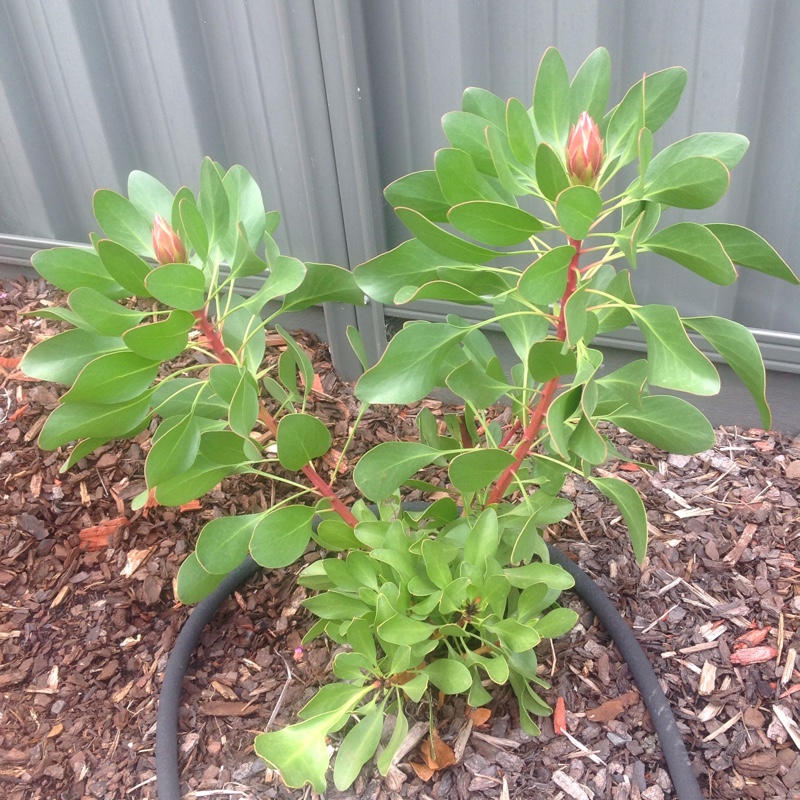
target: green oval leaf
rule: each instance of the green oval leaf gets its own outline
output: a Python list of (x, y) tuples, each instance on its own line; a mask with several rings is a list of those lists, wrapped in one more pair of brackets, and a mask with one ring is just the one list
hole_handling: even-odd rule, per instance
[(653, 385), (699, 395), (713, 395), (719, 392), (720, 386), (719, 376), (714, 366), (696, 347), (689, 339), (676, 309), (671, 306), (653, 304), (629, 309), (635, 322), (644, 335), (648, 349), (648, 380)]
[(264, 516), (254, 529), (250, 543), (250, 552), (254, 560), (262, 566), (270, 568), (278, 568), (287, 566), (301, 557), (311, 539), (314, 508), (302, 506), (285, 506), (274, 510)]
[(476, 240), (490, 245), (511, 246), (527, 241), (533, 234), (543, 230), (544, 226), (537, 218), (522, 209), (502, 203), (485, 201), (462, 202), (453, 207), (448, 214), (448, 219), (458, 230)]
[(384, 642), (397, 645), (413, 645), (431, 638), (436, 632), (436, 626), (423, 621), (404, 616), (399, 613), (381, 622), (376, 629), (376, 635)]
[[(307, 272), (307, 266), (297, 259), (285, 256), (278, 255), (271, 266), (269, 275), (259, 290), (246, 300), (243, 307), (259, 315), (266, 304), (282, 295), (286, 296), (284, 302), (297, 303), (297, 308), (304, 308), (319, 301), (318, 291), (314, 286), (315, 280), (309, 285), (307, 294), (303, 293), (297, 295), (293, 293), (302, 289)], [(358, 299), (360, 304), (363, 300), (359, 293)], [(340, 291), (336, 287), (334, 291)], [(304, 303), (307, 297), (308, 303)]]
[(384, 703), (366, 714), (347, 734), (341, 744), (335, 761), (333, 777), (336, 788), (340, 791), (347, 790), (356, 779), (363, 766), (375, 753), (380, 743), (385, 716)]
[(539, 644), (541, 638), (536, 629), (527, 624), (522, 623), (512, 618), (507, 618), (488, 625), (487, 628), (498, 635), (503, 645), (508, 648), (511, 652), (518, 653), (530, 651)]
[(605, 162), (603, 170), (603, 183), (607, 182), (613, 174), (637, 156), (639, 131), (646, 126), (654, 134), (673, 113), (679, 102), (687, 80), (687, 71), (681, 67), (671, 67), (646, 76), (631, 88), (620, 103), (609, 114), (604, 121), (605, 135)]
[(589, 186), (576, 185), (566, 189), (559, 194), (556, 200), (556, 213), (559, 223), (570, 238), (579, 241), (584, 239), (602, 211), (602, 200), (599, 194)]
[(321, 420), (307, 414), (298, 413), (285, 415), (278, 423), (277, 442), (278, 459), (284, 468), (294, 471), (299, 470), (314, 459), (327, 453), (330, 448), (332, 441), (330, 432)]
[(573, 374), (577, 366), (577, 360), (575, 352), (571, 350), (563, 351), (565, 346), (563, 342), (554, 340), (547, 340), (533, 344), (528, 355), (528, 364), (531, 377), (537, 382), (544, 383), (556, 377)]
[(255, 750), (258, 755), (278, 770), (284, 783), (289, 787), (299, 789), (309, 782), (318, 794), (323, 795), (327, 788), (325, 776), (329, 763), (329, 757), (326, 740), (329, 731), (340, 723), (343, 713), (337, 710), (318, 715), (302, 722), (278, 730), (260, 734), (255, 739)]
[(431, 249), (443, 256), (464, 263), (477, 263), (481, 264), (491, 260), (497, 256), (496, 252), (470, 243), (442, 229), (427, 219), (421, 214), (409, 208), (395, 208), (395, 213), (417, 239)]
[(384, 304), (392, 304), (397, 292), (408, 286), (420, 286), (439, 277), (437, 267), (444, 265), (455, 265), (461, 262), (443, 257), (417, 240), (412, 239), (403, 243), (392, 250), (382, 254), (356, 267), (354, 271), (354, 276), (360, 289), (370, 297)]
[(69, 442), (86, 438), (105, 438), (109, 439), (123, 436), (137, 426), (148, 416), (150, 408), (150, 397), (149, 393), (124, 402), (104, 405), (85, 403), (71, 403), (58, 406), (47, 419), (39, 437), (39, 446), (45, 450), (52, 450)]
[(596, 122), (602, 120), (609, 98), (611, 75), (611, 61), (609, 51), (602, 47), (598, 47), (588, 56), (579, 69), (572, 81), (570, 87), (570, 122), (576, 122), (581, 112), (586, 111)]
[(459, 694), (468, 690), (472, 683), (471, 673), (464, 663), (450, 658), (442, 658), (429, 663), (422, 672), (427, 675), (431, 683), (445, 694)]
[(158, 432), (165, 428), (164, 432), (154, 441), (145, 463), (145, 476), (148, 488), (152, 488), (184, 472), (192, 466), (199, 451), (201, 440), (201, 429), (192, 413), (181, 419), (170, 418), (161, 423)]
[(124, 350), (122, 338), (102, 336), (82, 329), (73, 329), (58, 334), (35, 345), (24, 356), (19, 367), (26, 375), (41, 380), (72, 385), (80, 372), (87, 364), (105, 353)]
[(447, 222), (447, 213), (451, 205), (444, 197), (435, 170), (424, 170), (407, 175), (389, 184), (384, 191), (385, 198), (394, 207), (409, 207), (422, 214), (432, 222)]
[(679, 454), (694, 454), (705, 451), (714, 445), (715, 441), (714, 429), (702, 413), (689, 403), (681, 398), (665, 395), (654, 395), (641, 398), (641, 409), (625, 405), (604, 417), (638, 437), (666, 451)]
[(130, 293), (142, 297), (148, 298), (152, 296), (143, 282), (151, 270), (151, 266), (129, 248), (118, 242), (107, 239), (102, 239), (96, 243), (97, 251), (107, 272), (122, 286)]
[(228, 250), (235, 250), (237, 237), (242, 229), (247, 241), (252, 248), (257, 248), (263, 237), (265, 230), (265, 207), (260, 188), (250, 173), (242, 165), (233, 165), (223, 177), (223, 184), (229, 201), (229, 237)]
[(471, 157), (476, 168), (483, 174), (496, 178), (496, 173), (486, 137), (486, 127), (496, 127), (483, 117), (471, 113), (456, 111), (445, 114), (442, 119), (442, 128), (452, 148), (456, 148), (465, 152)]
[(516, 588), (525, 589), (535, 584), (541, 583), (552, 589), (562, 590), (571, 588), (574, 584), (572, 577), (561, 567), (553, 564), (534, 563), (526, 565), (504, 569), (504, 573), (508, 578), (511, 585)]
[(199, 602), (214, 591), (223, 579), (224, 575), (208, 573), (200, 564), (195, 552), (186, 558), (180, 567), (177, 578), (177, 596), (183, 604), (191, 604)]
[(755, 401), (760, 413), (763, 429), (770, 430), (772, 417), (766, 397), (766, 376), (764, 364), (757, 342), (749, 329), (738, 323), (727, 319), (716, 317), (696, 317), (684, 319), (684, 323), (701, 335), (723, 357), (749, 390)]
[(250, 542), (255, 528), (264, 517), (263, 513), (245, 515), (220, 517), (212, 520), (203, 527), (198, 538), (196, 548), (196, 558), (205, 571), (213, 575), (226, 574), (238, 566), (248, 554)]
[(526, 268), (520, 277), (518, 284), (518, 290), (523, 297), (530, 302), (537, 305), (549, 305), (561, 299), (565, 290), (569, 264), (576, 252), (575, 248), (570, 245), (564, 245), (553, 249), (543, 255)]
[(78, 375), (72, 387), (61, 399), (61, 403), (97, 403), (104, 404), (124, 402), (139, 396), (150, 386), (158, 373), (160, 363), (142, 357), (134, 353), (122, 351), (102, 355), (88, 363)]
[(122, 306), (90, 287), (79, 287), (71, 292), (68, 298), (68, 302), (73, 311), (89, 323), (96, 330), (103, 335), (112, 336), (119, 336), (126, 331), (140, 323), (146, 314)]
[(535, 163), (537, 185), (542, 194), (551, 201), (555, 201), (559, 194), (570, 186), (570, 178), (561, 160), (551, 146), (546, 143), (541, 143), (536, 151)]
[(514, 462), (514, 456), (507, 451), (496, 449), (485, 449), (466, 452), (456, 456), (450, 464), (449, 473), (451, 483), (460, 492), (476, 492), (485, 488), (498, 478), (505, 468)]
[(717, 237), (731, 261), (735, 264), (767, 274), (784, 280), (794, 285), (800, 285), (800, 280), (786, 263), (770, 244), (755, 232), (742, 226), (722, 223), (709, 223), (704, 226)]
[(388, 772), (393, 763), (394, 757), (407, 736), (409, 728), (408, 722), (406, 716), (403, 711), (402, 704), (399, 704), (396, 713), (396, 722), (391, 736), (385, 748), (378, 757), (377, 763), (378, 769), (381, 775), (385, 776)]
[(135, 170), (129, 174), (127, 186), (129, 200), (146, 220), (153, 220), (156, 214), (166, 220), (170, 220), (174, 195), (158, 180), (146, 172)]
[(653, 174), (648, 172), (642, 198), (679, 208), (702, 209), (716, 204), (726, 193), (730, 182), (730, 174), (726, 166), (716, 159), (697, 156), (688, 158), (670, 165)]
[(31, 263), (39, 274), (50, 283), (66, 292), (70, 292), (81, 287), (90, 287), (106, 297), (116, 299), (126, 296), (127, 292), (108, 272), (98, 255), (87, 249), (61, 247), (39, 251), (32, 256)]
[(426, 396), (439, 382), (444, 362), (468, 331), (447, 324), (439, 323), (418, 322), (406, 326), (392, 338), (378, 363), (362, 375), (356, 386), (356, 395), (360, 400), (371, 403), (412, 403)]
[(546, 142), (558, 151), (565, 146), (570, 127), (570, 86), (568, 74), (562, 56), (556, 48), (550, 46), (545, 52), (540, 63), (536, 78), (533, 96), (533, 112), (538, 140)]
[(413, 442), (383, 442), (367, 452), (358, 462), (354, 470), (353, 477), (355, 483), (367, 499), (378, 502), (388, 497), (397, 490), (400, 485), (423, 467), (433, 462), (441, 454), (437, 449)]
[(348, 594), (335, 591), (328, 591), (308, 598), (301, 603), (321, 619), (350, 620), (363, 617), (373, 609), (359, 599)]
[(509, 146), (515, 158), (522, 164), (529, 167), (534, 166), (537, 141), (530, 115), (521, 102), (517, 98), (512, 98), (507, 101), (506, 114), (506, 125), (508, 133)]
[(203, 261), (208, 260), (209, 250), (209, 234), (204, 218), (192, 197), (183, 197), (178, 202), (180, 220), (188, 242)]
[(213, 461), (202, 453), (202, 436), (201, 438), (201, 452), (194, 461), (190, 468), (180, 475), (171, 478), (159, 484), (156, 488), (156, 500), (161, 504), (167, 506), (180, 506), (202, 496), (212, 489), (225, 478), (236, 472), (236, 467), (227, 464), (223, 465)]
[(190, 312), (202, 309), (205, 304), (205, 278), (201, 270), (188, 264), (176, 264), (161, 265), (150, 272), (145, 279), (145, 285), (150, 294), (162, 303), (168, 306)]
[(503, 201), (503, 197), (476, 168), (472, 158), (462, 150), (451, 148), (444, 148), (437, 151), (434, 156), (435, 174), (446, 202), (451, 206), (457, 204), (476, 200)]
[(220, 172), (212, 160), (207, 155), (203, 160), (200, 173), (200, 180), (199, 209), (205, 222), (205, 226), (208, 232), (209, 248), (222, 241), (228, 232), (230, 216), (230, 205)]
[(153, 257), (151, 224), (129, 200), (116, 192), (104, 188), (95, 192), (93, 203), (95, 217), (108, 238), (113, 240), (137, 254), (147, 257)]
[[(589, 477), (590, 482), (594, 485), (619, 508), (627, 525), (631, 542), (637, 561), (641, 565), (646, 555), (648, 535), (646, 511), (641, 498), (635, 488), (623, 480), (615, 478), (595, 478)], [(546, 619), (546, 618), (537, 624), (537, 630)]]
[(480, 514), (470, 529), (465, 540), (464, 549), (464, 561), (480, 568), (482, 572), (488, 558), (495, 558), (499, 541), (499, 527), (497, 513), (493, 507), (487, 507)]
[(182, 353), (188, 343), (188, 334), (194, 325), (195, 319), (191, 313), (181, 310), (175, 310), (170, 313), (166, 320), (142, 325), (127, 331), (122, 337), (125, 344), (129, 349), (143, 357), (158, 361), (162, 361), (174, 358)]
[(334, 265), (309, 262), (304, 265), (305, 269), (304, 277), (300, 285), (287, 293), (281, 308), (281, 312), (301, 310), (323, 302), (346, 303), (352, 305), (364, 305), (363, 293), (358, 286), (351, 271)]
[(670, 145), (653, 157), (646, 171), (646, 178), (651, 181), (659, 172), (670, 166), (686, 159), (698, 156), (720, 160), (729, 170), (737, 165), (745, 153), (749, 145), (749, 141), (745, 136), (735, 133), (717, 133), (705, 132), (692, 135)]

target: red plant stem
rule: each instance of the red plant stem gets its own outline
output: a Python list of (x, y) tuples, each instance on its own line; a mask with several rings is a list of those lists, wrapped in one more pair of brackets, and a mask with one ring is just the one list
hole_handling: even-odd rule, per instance
[[(327, 498), (330, 502), (332, 507), (347, 524), (354, 528), (358, 521), (347, 507), (335, 494), (333, 490), (322, 478), (310, 464), (302, 466), (302, 472), (311, 483), (318, 495)], [(225, 347), (219, 332), (211, 322), (204, 311), (194, 311), (194, 315), (197, 320), (197, 327), (206, 338), (221, 363), (230, 364), (236, 363), (233, 356)], [(265, 425), (275, 438), (277, 436), (277, 423), (275, 419), (266, 408), (260, 405), (258, 417)]]
[[(494, 505), (501, 501), (512, 480), (537, 438), (543, 422), (557, 390), (560, 376), (556, 376), (548, 381), (544, 386), (533, 414), (514, 453), (514, 462), (504, 470), (491, 492), (487, 505)], [(569, 265), (565, 290), (561, 302), (556, 334), (557, 340), (564, 341), (566, 337), (566, 320), (565, 311), (567, 302), (576, 289), (580, 272), (579, 265), (582, 242), (569, 238), (569, 244), (575, 248), (575, 253)]]
[(516, 419), (513, 424), (504, 436), (499, 445), (500, 450), (501, 449), (508, 445), (508, 444), (519, 429), (521, 427), (521, 423), (519, 419)]
[(215, 354), (221, 363), (230, 364), (234, 364), (235, 361), (232, 355), (225, 347), (220, 334), (210, 321), (204, 309), (192, 312), (197, 321), (197, 327), (206, 338), (211, 346)]

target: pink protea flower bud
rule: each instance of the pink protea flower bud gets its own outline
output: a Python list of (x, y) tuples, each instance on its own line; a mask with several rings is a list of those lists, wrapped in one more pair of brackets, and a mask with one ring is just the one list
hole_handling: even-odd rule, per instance
[(169, 224), (160, 215), (155, 215), (152, 236), (153, 247), (157, 261), (161, 265), (176, 263), (188, 263), (188, 259), (186, 247), (180, 237)]
[(573, 125), (569, 135), (566, 152), (568, 172), (576, 182), (586, 185), (593, 184), (602, 165), (603, 157), (603, 143), (598, 126), (585, 110), (580, 116), (577, 125)]

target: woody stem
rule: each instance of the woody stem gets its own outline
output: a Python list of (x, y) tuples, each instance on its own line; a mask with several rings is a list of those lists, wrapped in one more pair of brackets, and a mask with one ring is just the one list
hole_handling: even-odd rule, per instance
[[(493, 488), (487, 504), (492, 505), (500, 502), (519, 468), (536, 440), (558, 387), (559, 376), (555, 376), (548, 381), (542, 390), (530, 420), (514, 453), (514, 460), (503, 472)], [(569, 244), (576, 249), (568, 267), (566, 286), (561, 302), (556, 330), (556, 338), (563, 342), (566, 337), (566, 306), (569, 299), (576, 290), (579, 276), (579, 264), (582, 242), (569, 238)]]

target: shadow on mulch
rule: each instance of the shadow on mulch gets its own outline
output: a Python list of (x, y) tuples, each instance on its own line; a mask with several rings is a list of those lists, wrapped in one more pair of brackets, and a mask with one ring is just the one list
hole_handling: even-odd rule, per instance
[[(149, 445), (148, 431), (132, 442), (110, 444), (63, 475), (57, 471), (65, 456), (38, 450), (35, 437), (58, 398), (58, 387), (26, 379), (15, 367), (29, 345), (55, 332), (54, 322), (17, 316), (57, 299), (41, 281), (0, 283), (0, 793), (9, 800), (156, 797), (153, 756), (157, 695), (169, 650), (188, 611), (174, 601), (173, 580), (201, 525), (215, 516), (264, 508), (276, 498), (274, 485), (231, 479), (189, 508), (131, 512), (129, 500), (144, 488), (143, 464)], [(719, 429), (716, 448), (698, 456), (669, 456), (616, 430), (613, 441), (625, 454), (657, 468), (651, 472), (612, 463), (608, 469), (633, 484), (645, 499), (651, 530), (650, 554), (642, 569), (636, 566), (617, 512), (583, 480), (569, 480), (565, 492), (577, 505), (573, 517), (547, 531), (610, 595), (637, 633), (672, 703), (707, 798), (800, 798), (799, 688), (800, 544), (800, 442), (770, 431)], [(673, 797), (656, 736), (627, 670), (608, 638), (577, 600), (567, 593), (562, 598), (582, 615), (575, 630), (539, 652), (543, 676), (552, 681), (551, 702), (564, 698), (569, 736), (555, 736), (551, 720), (542, 720), (543, 736), (533, 740), (518, 729), (513, 698), (497, 690), (489, 722), (470, 733), (461, 763), (424, 784), (405, 763), (391, 786), (367, 769), (349, 793), (327, 792), (327, 798), (572, 798), (578, 800)], [(179, 741), (186, 797), (301, 798), (314, 793), (286, 789), (253, 753), (252, 743), (279, 703), (276, 725), (288, 722), (329, 672), (331, 651), (319, 641), (299, 655), (296, 650), (310, 622), (300, 604), (306, 592), (294, 585), (295, 569), (260, 575), (223, 607), (216, 627), (206, 631), (187, 678)], [(357, 411), (351, 390), (333, 374), (325, 345), (306, 335), (300, 339), (315, 361), (319, 382), (313, 393), (315, 410), (330, 427), (339, 448)], [(370, 409), (341, 477), (342, 497), (352, 496), (350, 470), (360, 453), (377, 442), (414, 437), (415, 407)], [(466, 725), (463, 704), (455, 701), (435, 712), (444, 740), (454, 740)], [(438, 415), (444, 409), (438, 401), (424, 401)], [(273, 358), (279, 342), (268, 339)]]

